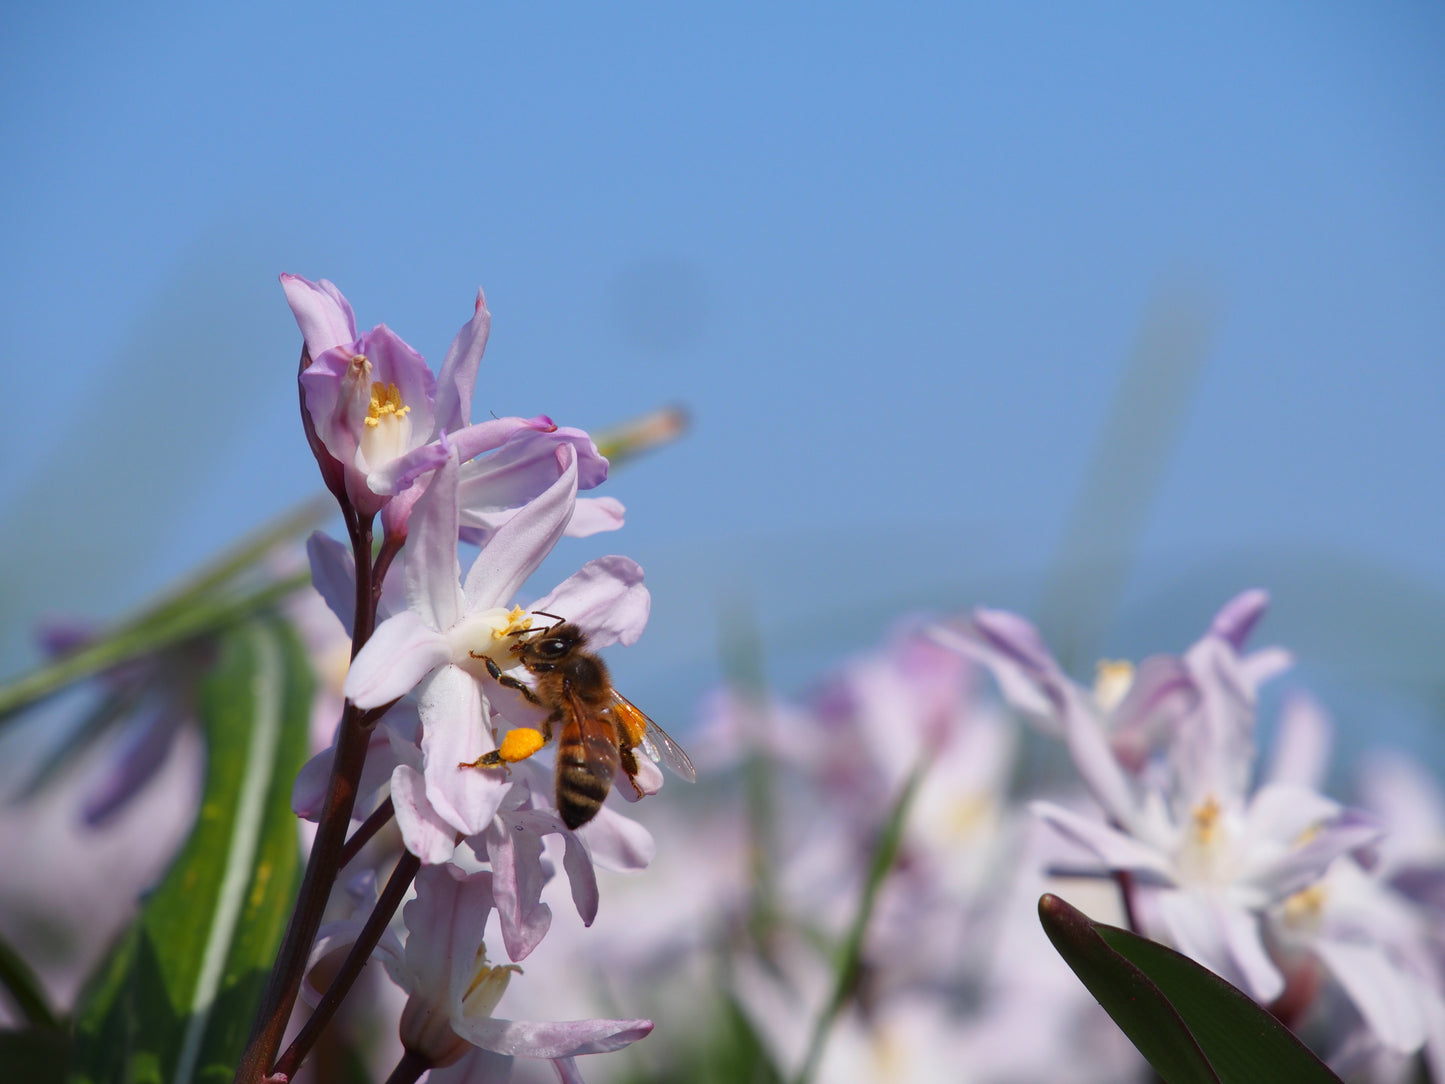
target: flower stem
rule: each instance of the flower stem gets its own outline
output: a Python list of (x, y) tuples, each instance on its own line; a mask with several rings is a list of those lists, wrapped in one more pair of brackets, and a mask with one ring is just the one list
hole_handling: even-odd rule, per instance
[(346, 841), (339, 859), (338, 868), (345, 868), (361, 850), (394, 815), (394, 806), (392, 800), (389, 796), (377, 808), (352, 834)]
[(403, 1056), (387, 1079), (386, 1084), (412, 1084), (419, 1079), (422, 1074), (432, 1067), (430, 1060), (418, 1053), (409, 1049), (404, 1051)]
[[(314, 841), (293, 912), (264, 993), (247, 1047), (238, 1065), (235, 1084), (256, 1084), (263, 1079), (282, 1041), (329, 895), (335, 882), (369, 742), (369, 728), (364, 725), (363, 713), (347, 700), (339, 725), (330, 779)], [(376, 613), (371, 579), (372, 517), (360, 519), (348, 503), (343, 506), (356, 568), (355, 619), (351, 654), (353, 659), (374, 630)]]
[(295, 1073), (357, 979), (420, 868), (420, 860), (409, 852), (404, 852), (394, 868), (386, 886), (341, 967), (305, 1025), (276, 1064), (274, 1072), (289, 1078)]

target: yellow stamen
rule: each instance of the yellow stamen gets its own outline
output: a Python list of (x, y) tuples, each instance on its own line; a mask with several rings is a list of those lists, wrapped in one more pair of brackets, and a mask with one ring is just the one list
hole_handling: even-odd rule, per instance
[(1093, 689), (1095, 701), (1104, 712), (1112, 711), (1126, 696), (1134, 680), (1134, 665), (1126, 660), (1100, 660), (1096, 666), (1096, 675)]
[(492, 631), (493, 639), (500, 640), (523, 633), (531, 629), (533, 622), (531, 615), (517, 604), (506, 616), (506, 624), (499, 627), (494, 627)]
[(485, 946), (480, 946), (477, 953), (472, 979), (462, 999), (465, 1015), (471, 1018), (480, 1018), (489, 1016), (505, 991), (512, 973), (522, 973), (522, 969), (514, 964), (502, 965), (494, 967), (487, 964)]
[(1222, 812), (1221, 806), (1214, 797), (1210, 796), (1205, 802), (1195, 808), (1192, 813), (1196, 835), (1201, 846), (1206, 847), (1210, 846), (1217, 828)]
[(1294, 926), (1317, 923), (1327, 899), (1327, 891), (1322, 884), (1316, 884), (1292, 894), (1284, 903), (1284, 914), (1287, 923)]
[(367, 427), (376, 428), (384, 416), (404, 417), (412, 408), (403, 404), (400, 390), (395, 383), (383, 384), (379, 381), (372, 383), (370, 404), (365, 422)]

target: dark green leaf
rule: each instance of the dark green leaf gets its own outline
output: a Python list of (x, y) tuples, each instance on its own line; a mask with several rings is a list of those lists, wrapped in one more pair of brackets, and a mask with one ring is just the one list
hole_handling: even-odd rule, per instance
[(311, 681), (304, 655), (291, 630), (277, 619), (257, 619), (234, 628), (224, 637), (220, 660), (203, 685), (200, 709), (207, 739), (206, 781), (198, 821), (186, 846), (84, 995), (78, 1009), (72, 1082), (229, 1080), (247, 1036), (252, 1015), (290, 912), (299, 874), (296, 820), (290, 809), (291, 784), (307, 752)]
[(20, 1016), (28, 1023), (40, 1028), (55, 1029), (60, 1025), (51, 1007), (43, 986), (35, 972), (18, 952), (6, 941), (0, 938), (0, 982)]
[(1039, 900), (1040, 919), (1051, 941), (1079, 978), (1168, 1084), (1273, 1084), (1282, 1080), (1297, 1084), (1339, 1084), (1338, 1078), (1285, 1027), (1238, 989), (1183, 955), (1125, 930), (1094, 922), (1056, 896), (1046, 895)]
[(18, 1031), (0, 1031), (0, 1071), (6, 1080), (23, 1081), (27, 1084), (56, 1084), (63, 1080), (66, 1066), (67, 1036), (64, 1028), (47, 1026)]

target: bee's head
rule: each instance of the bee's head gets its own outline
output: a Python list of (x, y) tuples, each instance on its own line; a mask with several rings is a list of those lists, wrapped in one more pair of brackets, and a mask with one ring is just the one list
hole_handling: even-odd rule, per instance
[(533, 663), (555, 664), (585, 644), (585, 634), (576, 626), (569, 623), (561, 622), (548, 628), (536, 630), (535, 635), (519, 641), (511, 647), (512, 652)]

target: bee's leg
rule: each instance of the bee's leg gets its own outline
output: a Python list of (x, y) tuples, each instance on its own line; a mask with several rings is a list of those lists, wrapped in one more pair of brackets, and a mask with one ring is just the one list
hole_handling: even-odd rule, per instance
[(638, 772), (638, 765), (634, 750), (635, 746), (628, 739), (625, 728), (619, 726), (619, 739), (618, 748), (620, 765), (627, 776), (629, 781), (639, 798), (643, 796), (643, 792), (636, 784), (636, 776)]
[(489, 768), (509, 768), (510, 764), (526, 759), (534, 754), (552, 738), (553, 723), (560, 713), (555, 712), (544, 720), (541, 731), (527, 727), (515, 727), (506, 734), (496, 749), (484, 754), (473, 762), (461, 762), (458, 767)]
[(469, 651), (469, 655), (484, 662), (489, 673), (500, 685), (516, 690), (530, 702), (540, 706), (542, 702), (531, 688), (517, 678), (502, 671), (490, 656)]

